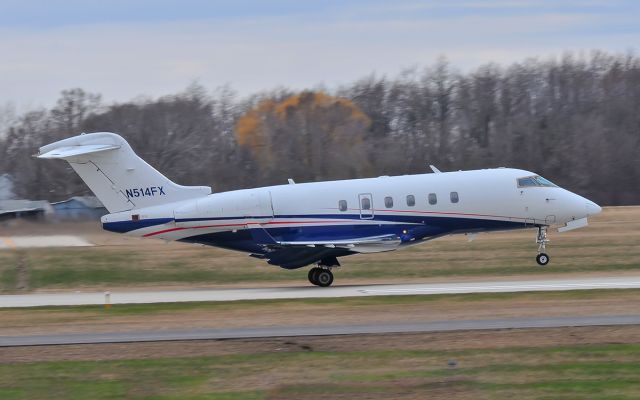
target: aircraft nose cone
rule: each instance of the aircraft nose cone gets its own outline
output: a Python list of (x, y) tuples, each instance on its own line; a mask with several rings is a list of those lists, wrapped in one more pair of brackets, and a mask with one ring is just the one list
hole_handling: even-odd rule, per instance
[(586, 206), (587, 214), (590, 215), (594, 215), (599, 213), (603, 210), (602, 209), (600, 206), (593, 202), (589, 201), (586, 202)]

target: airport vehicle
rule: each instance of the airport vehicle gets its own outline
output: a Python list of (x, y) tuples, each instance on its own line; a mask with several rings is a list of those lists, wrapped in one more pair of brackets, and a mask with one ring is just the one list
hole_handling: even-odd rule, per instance
[(101, 218), (104, 230), (132, 235), (208, 245), (241, 251), (286, 269), (294, 269), (316, 264), (308, 273), (309, 282), (325, 288), (333, 283), (332, 267), (341, 266), (337, 258), (355, 254), (385, 252), (448, 235), (528, 228), (537, 228), (537, 264), (546, 265), (550, 259), (546, 251), (548, 227), (561, 224), (560, 232), (587, 226), (587, 218), (602, 211), (598, 205), (529, 171), (505, 168), (450, 172), (441, 172), (432, 166), (433, 173), (414, 175), (306, 183), (296, 183), (290, 179), (288, 184), (218, 193), (205, 186), (181, 186), (171, 181), (135, 154), (125, 139), (114, 133), (100, 132), (75, 136), (41, 147), (38, 158), (66, 160), (111, 213)]

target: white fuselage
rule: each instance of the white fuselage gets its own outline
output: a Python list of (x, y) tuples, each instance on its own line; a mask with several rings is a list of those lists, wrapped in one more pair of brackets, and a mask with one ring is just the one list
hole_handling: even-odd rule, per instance
[[(218, 193), (194, 199), (107, 215), (102, 218), (105, 229), (133, 235), (208, 244), (255, 253), (260, 251), (260, 247), (251, 236), (241, 233), (256, 228), (264, 229), (279, 243), (329, 243), (341, 240), (397, 234), (400, 246), (448, 234), (502, 230), (559, 224), (583, 218), (600, 211), (600, 207), (591, 201), (559, 187), (518, 187), (518, 178), (536, 175), (528, 171), (504, 168), (388, 177), (283, 185)], [(362, 246), (363, 251), (376, 251), (376, 247)], [(391, 250), (382, 246), (379, 251)]]
[(124, 138), (112, 132), (95, 132), (71, 137), (41, 147), (37, 156), (42, 159), (60, 159), (68, 162), (111, 213), (102, 218), (103, 228), (114, 232), (215, 246), (247, 252), (252, 256), (289, 270), (315, 263), (322, 267), (309, 270), (309, 281), (320, 286), (328, 286), (334, 280), (329, 268), (340, 265), (337, 258), (353, 254), (388, 251), (448, 234), (467, 233), (538, 227), (538, 264), (545, 265), (550, 261), (545, 249), (547, 226), (565, 224), (562, 231), (586, 226), (588, 216), (600, 212), (599, 206), (528, 171), (505, 168), (439, 173), (401, 176), (283, 185), (211, 194), (211, 188), (204, 186), (183, 186), (173, 182), (139, 157)]

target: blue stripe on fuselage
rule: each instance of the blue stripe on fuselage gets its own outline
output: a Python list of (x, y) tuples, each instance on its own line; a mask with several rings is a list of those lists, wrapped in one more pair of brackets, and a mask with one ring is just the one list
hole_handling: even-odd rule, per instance
[[(279, 240), (287, 241), (330, 240), (390, 234), (399, 234), (404, 230), (415, 232), (412, 237), (420, 237), (435, 236), (448, 233), (511, 229), (521, 228), (525, 226), (523, 222), (451, 216), (409, 215), (377, 215), (372, 219), (367, 219), (368, 224), (344, 224), (317, 226), (295, 226), (277, 227), (265, 226), (269, 233)], [(102, 225), (104, 229), (112, 232), (123, 233), (152, 226), (165, 224), (175, 220), (171, 218), (156, 218), (136, 221), (127, 221), (107, 222)], [(277, 215), (273, 219), (302, 219), (312, 224), (316, 219), (324, 220), (328, 219), (361, 221), (359, 214), (312, 214), (310, 215)], [(240, 217), (190, 218), (175, 219), (176, 222), (200, 222), (213, 221), (270, 219), (270, 216), (248, 216)], [(396, 224), (378, 224), (374, 222), (393, 222)]]
[[(342, 223), (338, 225), (302, 226), (289, 226), (279, 227), (265, 226), (266, 231), (278, 241), (292, 242), (297, 241), (325, 241), (349, 239), (394, 234), (406, 241), (459, 232), (469, 232), (516, 229), (525, 227), (524, 223), (508, 221), (488, 220), (467, 218), (437, 217), (422, 217), (412, 219), (408, 216), (397, 216), (394, 220), (395, 224), (354, 224)], [(387, 217), (377, 221), (390, 221)]]
[(120, 233), (124, 233), (139, 229), (148, 227), (152, 226), (165, 224), (173, 221), (173, 218), (155, 218), (153, 219), (144, 219), (136, 221), (130, 220), (125, 221), (107, 222), (103, 223), (103, 229), (113, 232)]
[[(346, 224), (317, 226), (273, 227), (264, 227), (276, 241), (293, 242), (298, 241), (311, 242), (316, 241), (347, 240), (362, 237), (368, 237), (395, 234), (405, 243), (460, 232), (475, 232), (524, 228), (526, 224), (517, 222), (445, 217), (427, 217), (424, 224), (379, 224), (357, 225)], [(185, 242), (196, 243), (255, 253), (263, 253), (264, 249), (255, 243), (248, 229), (244, 229), (233, 232), (229, 231), (194, 235), (179, 240)]]

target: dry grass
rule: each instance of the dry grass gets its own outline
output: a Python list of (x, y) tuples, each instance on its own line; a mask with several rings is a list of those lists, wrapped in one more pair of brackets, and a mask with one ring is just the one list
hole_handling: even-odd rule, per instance
[[(203, 399), (567, 399), (584, 398), (639, 399), (640, 326), (454, 332), (398, 335), (359, 335), (344, 337), (326, 337), (15, 348), (0, 349), (0, 399), (58, 398)], [(0, 310), (0, 335), (29, 334), (57, 332), (110, 331), (252, 326), (445, 320), (454, 319), (635, 313), (640, 306), (640, 290), (598, 290), (561, 292), (374, 297), (362, 298), (133, 305), (114, 306), (109, 312), (99, 307), (54, 307)], [(460, 237), (446, 238), (400, 252), (345, 258), (345, 267), (337, 275), (340, 283), (406, 281), (543, 274), (634, 274), (639, 266), (640, 207), (609, 208), (586, 229), (552, 236), (552, 266), (542, 269), (534, 267), (533, 231), (483, 235), (470, 244)], [(282, 271), (237, 253), (194, 246), (125, 238), (89, 229), (81, 233), (99, 245), (93, 248), (28, 251), (31, 286), (42, 289), (62, 289), (70, 287), (163, 286), (282, 284), (297, 279), (304, 281), (306, 271)], [(16, 271), (10, 264), (17, 253), (0, 252), (5, 290)]]
[[(250, 258), (246, 254), (202, 246), (128, 237), (101, 231), (93, 224), (67, 225), (25, 225), (6, 228), (2, 235), (19, 234), (74, 233), (86, 237), (98, 246), (90, 248), (61, 248), (0, 251), (0, 290), (7, 292), (15, 291), (18, 279), (16, 268), (19, 257), (26, 258), (28, 266), (27, 286), (32, 289), (142, 287), (140, 286), (171, 287), (271, 284), (276, 285), (306, 281), (306, 269), (287, 271)], [(344, 267), (336, 273), (337, 284), (389, 282), (410, 282), (465, 277), (570, 274), (595, 274), (614, 271), (618, 273), (636, 273), (640, 267), (640, 207), (607, 207), (602, 214), (592, 219), (590, 227), (565, 233), (552, 233), (549, 251), (553, 260), (547, 268), (537, 267), (534, 260), (536, 250), (534, 230), (501, 233), (481, 234), (470, 244), (464, 236), (447, 237), (404, 250), (381, 254), (357, 255), (342, 259)]]
[(142, 359), (253, 354), (306, 351), (327, 352), (340, 352), (349, 351), (364, 352), (368, 350), (411, 351), (417, 350), (442, 351), (480, 350), (489, 348), (495, 350), (526, 346), (531, 348), (552, 346), (593, 345), (610, 343), (621, 344), (640, 344), (640, 326), (625, 326), (576, 327), (554, 328), (518, 329), (392, 334), (380, 334), (283, 338), (181, 341), (52, 346), (32, 346), (0, 348), (0, 363), (34, 362), (47, 361), (88, 361)]

